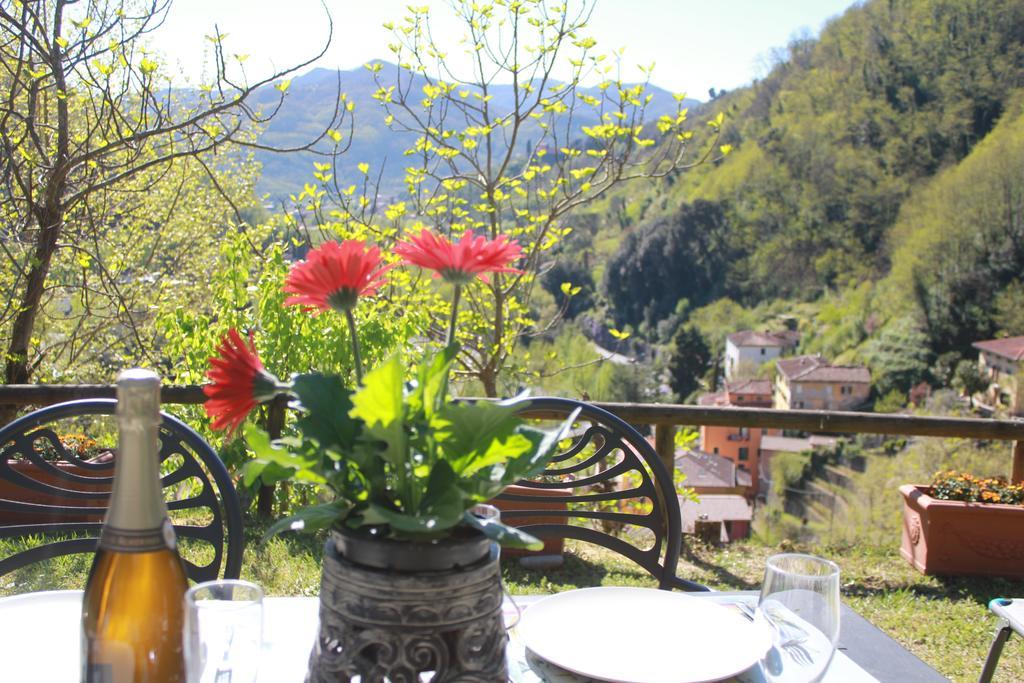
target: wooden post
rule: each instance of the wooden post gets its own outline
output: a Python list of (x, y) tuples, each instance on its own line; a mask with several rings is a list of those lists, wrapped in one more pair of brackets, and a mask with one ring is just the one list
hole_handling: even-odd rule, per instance
[[(281, 436), (284, 425), (287, 407), (287, 398), (279, 396), (272, 401), (267, 407), (266, 421), (268, 434), (271, 439), (276, 439)], [(275, 487), (271, 485), (261, 485), (257, 495), (257, 514), (262, 519), (270, 519), (273, 515), (273, 504)]]
[(655, 427), (655, 449), (666, 468), (670, 476), (674, 481), (675, 459), (675, 451), (674, 438), (677, 426), (668, 424), (657, 424)]
[(1011, 480), (1014, 483), (1020, 484), (1024, 483), (1024, 441), (1019, 440), (1014, 442), (1013, 453), (1013, 458)]
[[(675, 434), (678, 427), (674, 424), (655, 424), (655, 449), (666, 468), (674, 491), (678, 494), (675, 488)], [(680, 557), (688, 552), (688, 546), (685, 533), (681, 533)], [(666, 514), (663, 508), (662, 514)], [(678, 571), (674, 567), (673, 572)]]

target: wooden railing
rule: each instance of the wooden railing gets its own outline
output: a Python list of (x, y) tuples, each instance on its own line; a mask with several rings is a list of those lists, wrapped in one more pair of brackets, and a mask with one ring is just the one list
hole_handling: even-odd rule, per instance
[[(1014, 482), (1024, 482), (1024, 420), (1004, 420), (805, 410), (782, 410), (758, 408), (715, 407), (668, 404), (594, 403), (630, 423), (640, 425), (653, 425), (655, 430), (655, 448), (670, 469), (674, 466), (674, 433), (679, 426), (723, 426), (769, 428), (824, 433), (853, 433), (962, 438), (981, 440), (1013, 441), (1011, 477)], [(0, 404), (24, 406), (42, 406), (74, 399), (115, 397), (114, 385), (0, 385)], [(202, 404), (206, 399), (199, 385), (163, 386), (160, 399), (166, 404)], [(285, 405), (278, 403), (272, 407), (267, 427), (278, 434), (283, 424)]]

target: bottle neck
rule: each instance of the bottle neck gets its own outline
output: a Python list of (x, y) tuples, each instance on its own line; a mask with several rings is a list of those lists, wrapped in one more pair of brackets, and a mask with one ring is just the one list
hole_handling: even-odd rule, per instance
[(125, 549), (150, 550), (162, 537), (164, 546), (173, 545), (173, 534), (169, 542), (165, 537), (169, 524), (160, 481), (159, 460), (160, 447), (158, 429), (161, 419), (159, 411), (159, 379), (154, 375), (150, 378), (135, 379), (123, 377), (119, 379), (117, 416), (119, 440), (115, 462), (113, 487), (105, 522), (102, 545)]

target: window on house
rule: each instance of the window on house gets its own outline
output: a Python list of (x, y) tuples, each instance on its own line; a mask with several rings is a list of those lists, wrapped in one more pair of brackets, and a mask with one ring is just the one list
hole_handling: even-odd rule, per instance
[(740, 461), (744, 461), (748, 460), (749, 456), (749, 449), (746, 447), (740, 447), (738, 450), (738, 458)]
[(763, 356), (766, 354), (766, 350), (765, 348), (761, 348), (760, 351), (760, 355)]
[(749, 428), (745, 427), (740, 427), (738, 431), (739, 436), (744, 439), (749, 438)]
[(713, 450), (713, 454), (719, 454), (719, 449), (718, 447), (714, 447)]

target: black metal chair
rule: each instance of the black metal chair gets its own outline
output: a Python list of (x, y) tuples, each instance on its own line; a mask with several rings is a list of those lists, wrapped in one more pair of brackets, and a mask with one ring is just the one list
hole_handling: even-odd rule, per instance
[[(628, 558), (652, 574), (662, 589), (678, 588), (690, 591), (707, 591), (707, 587), (675, 575), (681, 547), (681, 514), (673, 478), (650, 443), (630, 425), (610, 412), (569, 398), (531, 398), (522, 412), (523, 417), (562, 421), (579, 409), (569, 448), (555, 456), (549, 468), (534, 480), (518, 482), (518, 488), (497, 496), (503, 517), (541, 539), (571, 538), (603, 546)], [(550, 490), (569, 489), (570, 494), (552, 495)]]
[[(106, 398), (66, 402), (34, 411), (0, 429), (0, 540), (17, 551), (0, 559), (0, 576), (35, 563), (66, 555), (95, 552), (113, 479), (114, 457), (86, 460), (66, 447), (59, 437), (69, 430), (57, 431), (57, 424), (79, 430), (84, 423), (95, 428), (97, 420), (108, 422), (107, 434), (116, 434), (113, 418), (117, 402)], [(244, 541), (241, 508), (232, 480), (218, 455), (202, 437), (180, 420), (165, 413), (159, 432), (162, 481), (167, 507), (179, 539), (198, 548), (212, 545), (212, 558), (204, 564), (196, 564), (183, 552), (188, 578), (197, 582), (220, 578), (237, 578), (240, 573)], [(211, 557), (208, 548), (195, 553), (192, 559)]]

